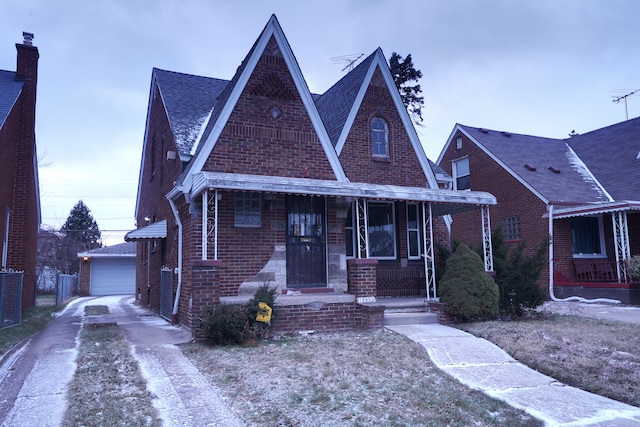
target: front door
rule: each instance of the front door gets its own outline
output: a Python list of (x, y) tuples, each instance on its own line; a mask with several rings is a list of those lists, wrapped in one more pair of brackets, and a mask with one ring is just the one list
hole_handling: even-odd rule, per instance
[(287, 196), (287, 286), (293, 288), (326, 287), (326, 250), (325, 227), (325, 199), (321, 197), (299, 196)]

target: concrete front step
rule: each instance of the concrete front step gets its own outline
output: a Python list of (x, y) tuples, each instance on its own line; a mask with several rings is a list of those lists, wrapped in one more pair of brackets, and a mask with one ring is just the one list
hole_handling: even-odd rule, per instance
[(438, 324), (438, 315), (434, 313), (423, 312), (385, 312), (384, 319), (384, 326), (390, 326), (409, 325), (416, 324)]

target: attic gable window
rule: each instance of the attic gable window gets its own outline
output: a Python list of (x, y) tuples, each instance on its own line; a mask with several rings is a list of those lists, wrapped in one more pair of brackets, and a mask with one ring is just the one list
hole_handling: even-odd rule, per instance
[(452, 170), (454, 181), (455, 190), (470, 190), (470, 174), (469, 159), (470, 158), (466, 157), (461, 159), (453, 161), (452, 164)]
[(377, 117), (372, 120), (371, 129), (372, 127), (372, 153), (374, 157), (389, 158), (388, 128), (388, 123), (382, 118)]

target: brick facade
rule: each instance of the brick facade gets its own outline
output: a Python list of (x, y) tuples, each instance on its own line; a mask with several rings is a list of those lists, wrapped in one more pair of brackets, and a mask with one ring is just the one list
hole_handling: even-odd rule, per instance
[(37, 243), (39, 220), (38, 182), (35, 168), (37, 164), (35, 142), (36, 95), (39, 52), (29, 41), (24, 44), (16, 44), (17, 54), (16, 81), (23, 82), (22, 90), (0, 130), (0, 204), (0, 238), (4, 241), (5, 236), (7, 212), (9, 212), (7, 259), (6, 268), (24, 272), (23, 281), (22, 304), (23, 310), (35, 305)]

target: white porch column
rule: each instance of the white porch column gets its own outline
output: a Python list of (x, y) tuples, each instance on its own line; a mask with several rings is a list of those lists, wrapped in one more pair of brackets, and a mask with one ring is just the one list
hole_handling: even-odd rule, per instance
[(493, 261), (492, 250), (491, 229), (490, 222), (489, 205), (481, 205), (482, 227), (483, 245), (483, 249), (485, 268), (485, 272), (493, 272)]
[(214, 189), (213, 194), (209, 194), (210, 190), (205, 191), (203, 194), (203, 213), (202, 236), (202, 245), (203, 249), (202, 254), (202, 259), (205, 260), (209, 258), (208, 253), (208, 244), (213, 243), (213, 260), (218, 260), (218, 205), (220, 196), (217, 189)]
[(208, 252), (208, 203), (208, 190), (205, 190), (202, 194), (202, 204), (201, 208), (202, 212), (202, 225), (201, 223), (202, 231), (202, 235), (201, 239), (202, 251), (201, 259), (206, 261)]
[(356, 257), (359, 258), (369, 258), (369, 250), (367, 218), (367, 206), (366, 199), (357, 198), (355, 202), (355, 210), (356, 218), (358, 247)]
[(629, 275), (627, 267), (627, 262), (630, 257), (630, 253), (627, 218), (627, 211), (612, 212), (613, 229), (616, 252), (616, 260), (618, 283), (622, 282), (627, 283), (629, 280)]
[(437, 298), (435, 275), (435, 265), (433, 245), (433, 220), (431, 203), (422, 202), (421, 207), (422, 205), (423, 230), (423, 251), (425, 268), (426, 290), (427, 301), (431, 299), (430, 292), (431, 288), (433, 291), (433, 299)]

